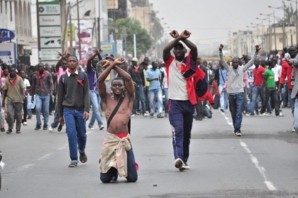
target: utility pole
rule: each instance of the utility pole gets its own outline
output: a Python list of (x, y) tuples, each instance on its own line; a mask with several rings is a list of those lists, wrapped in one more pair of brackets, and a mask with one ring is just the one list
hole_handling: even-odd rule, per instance
[(78, 37), (79, 41), (78, 39), (79, 48), (78, 50), (79, 56), (79, 60), (81, 60), (81, 46), (80, 31), (80, 24), (79, 9), (79, 1), (78, 0), (76, 1), (77, 7), (77, 19), (78, 33)]

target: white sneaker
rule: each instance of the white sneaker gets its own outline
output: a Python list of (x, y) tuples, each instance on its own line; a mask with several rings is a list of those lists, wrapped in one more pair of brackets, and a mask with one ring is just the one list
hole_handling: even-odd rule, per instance
[(103, 130), (104, 129), (104, 125), (101, 125), (100, 128), (100, 130)]
[(179, 169), (181, 169), (184, 165), (185, 167), (185, 165), (182, 159), (178, 158), (175, 160), (175, 167)]
[(190, 168), (190, 166), (186, 164), (184, 165), (179, 169), (180, 171), (189, 170)]
[(280, 113), (279, 114), (277, 117), (284, 117), (284, 114)]
[(23, 122), (23, 125), (26, 126), (27, 126), (27, 122)]
[(53, 129), (50, 125), (48, 129), (50, 133), (51, 131), (52, 133)]

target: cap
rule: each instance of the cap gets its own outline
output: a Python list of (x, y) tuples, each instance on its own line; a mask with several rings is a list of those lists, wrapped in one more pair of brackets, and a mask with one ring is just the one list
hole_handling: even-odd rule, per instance
[(138, 62), (138, 60), (135, 56), (134, 58), (133, 56), (132, 61), (137, 62)]

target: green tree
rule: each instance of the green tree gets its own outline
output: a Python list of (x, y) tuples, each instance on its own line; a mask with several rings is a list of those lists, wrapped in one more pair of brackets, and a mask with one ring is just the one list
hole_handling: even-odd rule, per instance
[(136, 36), (136, 43), (137, 55), (144, 54), (148, 53), (147, 52), (150, 48), (152, 44), (152, 41), (148, 32), (144, 29), (143, 29), (138, 21), (130, 18), (124, 18), (116, 20), (117, 34), (117, 39), (123, 39), (126, 41), (125, 46), (126, 54), (133, 54), (133, 43), (134, 45), (133, 37), (134, 33)]

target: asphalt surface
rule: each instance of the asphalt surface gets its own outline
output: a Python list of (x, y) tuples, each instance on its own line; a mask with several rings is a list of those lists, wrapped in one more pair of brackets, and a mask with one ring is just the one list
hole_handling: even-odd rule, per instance
[[(180, 173), (175, 167), (172, 148), (171, 129), (167, 118), (152, 118), (140, 116), (132, 117), (132, 129), (131, 138), (136, 159), (140, 167), (138, 172), (139, 178), (136, 183), (127, 183), (124, 178), (119, 178), (117, 183), (107, 184), (102, 184), (99, 178), (98, 161), (105, 130), (94, 129), (88, 131), (88, 136), (86, 152), (88, 156), (87, 164), (80, 164), (75, 168), (68, 168), (69, 160), (67, 138), (63, 128), (62, 132), (55, 131), (51, 132), (42, 130), (34, 131), (35, 119), (28, 120), (28, 126), (22, 126), (22, 134), (16, 134), (14, 130), (13, 134), (0, 133), (0, 149), (3, 153), (3, 161), (7, 164), (2, 171), (2, 189), (0, 193), (0, 198), (69, 198), (91, 198), (95, 197), (122, 198), (128, 198), (175, 197), (179, 198), (206, 197), (269, 197), (298, 197), (298, 135), (291, 132), (293, 119), (289, 109), (283, 109), (284, 117), (266, 116), (244, 117), (242, 125), (242, 137), (236, 137), (232, 132), (230, 112), (222, 113), (217, 110), (213, 110), (213, 118), (200, 121), (194, 120), (191, 140), (189, 164), (191, 169)], [(52, 115), (50, 121), (54, 120)]]

